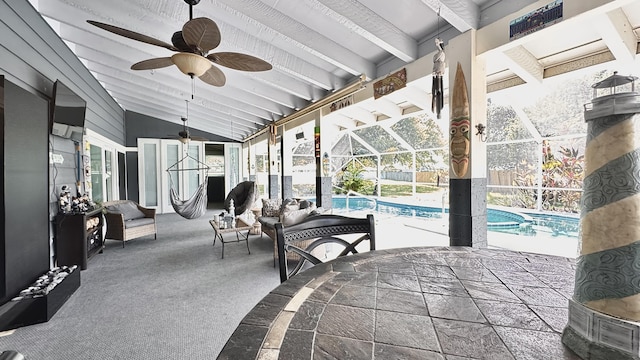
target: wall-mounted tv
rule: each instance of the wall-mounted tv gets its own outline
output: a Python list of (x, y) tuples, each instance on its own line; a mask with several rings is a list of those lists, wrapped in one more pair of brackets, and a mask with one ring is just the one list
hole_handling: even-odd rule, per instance
[(77, 142), (81, 142), (83, 137), (86, 109), (86, 101), (75, 93), (67, 86), (57, 79), (53, 86), (52, 106), (50, 128), (51, 134), (70, 139)]

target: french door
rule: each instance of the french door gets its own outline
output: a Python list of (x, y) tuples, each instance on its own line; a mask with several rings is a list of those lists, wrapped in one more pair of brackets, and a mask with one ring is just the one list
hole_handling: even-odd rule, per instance
[(162, 159), (162, 167), (163, 171), (162, 178), (162, 213), (174, 212), (173, 208), (170, 201), (170, 189), (173, 188), (179, 196), (181, 200), (186, 200), (192, 197), (202, 182), (207, 180), (207, 172), (203, 168), (203, 153), (204, 155), (203, 143), (194, 141), (184, 144), (179, 141), (173, 140), (161, 140), (162, 147), (164, 155)]
[(120, 164), (120, 157), (124, 161), (124, 152), (123, 148), (101, 138), (88, 131), (88, 135), (85, 144), (85, 149), (81, 165), (85, 180), (84, 188), (94, 202), (99, 203), (118, 199), (122, 190), (126, 190), (125, 173), (119, 169), (124, 169), (124, 164)]
[[(192, 141), (185, 144), (177, 140), (153, 139), (138, 139), (138, 164), (140, 204), (147, 207), (156, 208), (159, 213), (169, 213), (174, 212), (170, 199), (170, 188), (174, 188), (181, 200), (185, 200), (191, 197), (203, 181), (207, 181), (207, 174), (203, 168), (204, 148), (203, 143)], [(166, 171), (171, 167), (172, 171)]]

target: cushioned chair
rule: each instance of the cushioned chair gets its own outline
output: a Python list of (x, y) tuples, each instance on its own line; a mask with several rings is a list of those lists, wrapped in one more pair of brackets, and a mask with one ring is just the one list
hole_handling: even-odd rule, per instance
[(123, 248), (126, 241), (148, 235), (154, 235), (154, 239), (157, 239), (156, 218), (156, 210), (143, 207), (131, 200), (116, 200), (103, 203), (104, 212), (106, 227), (106, 232), (105, 239), (119, 240), (123, 242)]
[(258, 194), (257, 186), (254, 181), (244, 181), (235, 186), (229, 193), (226, 198), (224, 202), (224, 208), (229, 211), (230, 200), (234, 201), (235, 214), (240, 215), (247, 210), (251, 210), (257, 200)]
[[(282, 223), (276, 223), (275, 228), (278, 252), (279, 269), (281, 282), (285, 281), (299, 272), (307, 265), (316, 265), (323, 262), (318, 256), (326, 254), (323, 252), (317, 253), (318, 249), (323, 248), (325, 244), (337, 245), (345, 248), (336, 255), (342, 256), (359, 252), (355, 248), (364, 241), (369, 240), (369, 251), (375, 250), (375, 222), (372, 214), (368, 214), (366, 218), (355, 218), (331, 214), (310, 216), (296, 224), (284, 227)], [(287, 254), (296, 254), (299, 260), (291, 261)], [(294, 269), (289, 270), (290, 263)]]

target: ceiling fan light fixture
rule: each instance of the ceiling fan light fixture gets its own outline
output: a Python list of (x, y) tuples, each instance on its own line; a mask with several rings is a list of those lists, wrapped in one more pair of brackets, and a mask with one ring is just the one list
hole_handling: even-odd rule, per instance
[(199, 77), (211, 68), (212, 64), (208, 59), (196, 54), (180, 52), (175, 54), (171, 58), (172, 62), (178, 67), (180, 71), (187, 75)]
[(190, 142), (190, 138), (188, 137), (182, 137), (178, 139), (181, 143), (186, 144)]

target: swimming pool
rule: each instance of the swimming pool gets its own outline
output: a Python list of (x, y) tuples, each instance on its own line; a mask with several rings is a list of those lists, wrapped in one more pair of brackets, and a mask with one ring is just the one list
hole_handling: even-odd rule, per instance
[[(534, 236), (539, 232), (545, 232), (553, 236), (564, 235), (571, 237), (578, 237), (579, 227), (579, 220), (578, 216), (531, 212), (525, 209), (521, 211), (491, 208), (487, 208), (487, 214), (488, 222), (487, 227), (489, 231), (494, 231), (522, 235)], [(336, 213), (345, 213), (355, 211), (371, 211), (376, 213), (396, 216), (417, 217), (429, 219), (442, 219), (448, 216), (448, 208), (403, 204), (382, 200), (376, 200), (360, 197), (334, 197), (332, 199), (332, 207)]]

